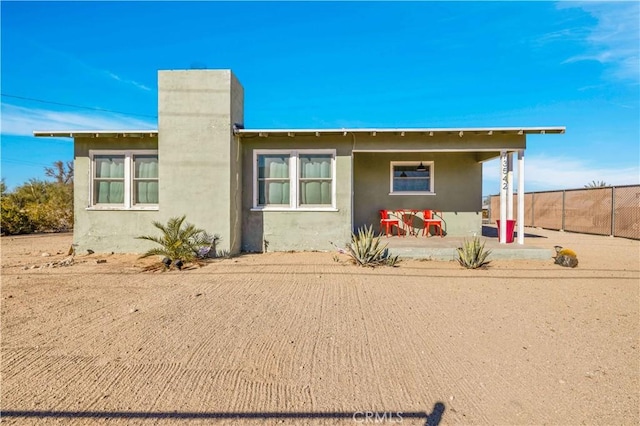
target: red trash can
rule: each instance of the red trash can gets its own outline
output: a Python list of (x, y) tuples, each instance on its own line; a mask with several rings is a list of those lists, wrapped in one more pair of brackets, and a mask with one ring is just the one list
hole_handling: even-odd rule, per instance
[[(506, 235), (506, 243), (513, 243), (514, 241), (515, 220), (507, 220)], [(500, 235), (500, 220), (496, 220), (498, 231), (498, 239)]]

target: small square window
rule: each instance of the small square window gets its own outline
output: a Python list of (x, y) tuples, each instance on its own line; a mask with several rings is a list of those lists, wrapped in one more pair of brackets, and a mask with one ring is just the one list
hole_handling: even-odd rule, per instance
[(433, 193), (433, 162), (426, 161), (416, 162), (391, 162), (390, 192), (393, 194), (402, 194), (411, 195), (428, 194)]

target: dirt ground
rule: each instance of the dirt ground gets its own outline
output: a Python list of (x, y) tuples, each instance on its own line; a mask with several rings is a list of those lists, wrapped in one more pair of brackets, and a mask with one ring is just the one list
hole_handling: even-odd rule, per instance
[(267, 253), (215, 261), (203, 267), (163, 273), (141, 272), (146, 264), (132, 255), (79, 254), (71, 267), (45, 267), (64, 258), (72, 240), (69, 234), (2, 237), (1, 332), (1, 394), (2, 422), (8, 424), (152, 424), (308, 425), (332, 424), (483, 425), (548, 424), (639, 425), (640, 241), (539, 230), (533, 244), (566, 246), (576, 250), (581, 264), (575, 269), (562, 268), (549, 261), (494, 261), (487, 270), (466, 271), (453, 262), (405, 261), (396, 268), (362, 269), (333, 259), (335, 253)]

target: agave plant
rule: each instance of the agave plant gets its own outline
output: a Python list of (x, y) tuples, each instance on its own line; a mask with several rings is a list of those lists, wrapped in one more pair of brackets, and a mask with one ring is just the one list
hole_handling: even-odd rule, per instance
[(490, 263), (487, 259), (491, 252), (490, 250), (485, 250), (485, 242), (481, 243), (479, 237), (474, 237), (471, 241), (465, 240), (464, 239), (463, 246), (457, 249), (458, 254), (459, 256), (458, 261), (460, 265), (468, 269), (484, 268)]
[(386, 244), (381, 245), (380, 237), (375, 237), (372, 227), (364, 227), (358, 229), (357, 234), (352, 234), (351, 242), (347, 246), (346, 254), (350, 256), (352, 263), (362, 266), (366, 266), (373, 267), (381, 265), (395, 266), (398, 262), (398, 256), (392, 256), (390, 255)]
[(156, 255), (160, 256), (164, 256), (163, 263), (165, 267), (170, 267), (172, 264), (181, 269), (184, 264), (195, 261), (199, 256), (203, 247), (209, 247), (212, 243), (211, 238), (204, 230), (197, 228), (192, 224), (187, 223), (183, 226), (186, 216), (174, 217), (169, 219), (166, 225), (158, 222), (153, 222), (153, 225), (162, 232), (161, 236), (144, 235), (136, 238), (151, 241), (161, 246), (150, 249), (139, 258), (144, 258)]

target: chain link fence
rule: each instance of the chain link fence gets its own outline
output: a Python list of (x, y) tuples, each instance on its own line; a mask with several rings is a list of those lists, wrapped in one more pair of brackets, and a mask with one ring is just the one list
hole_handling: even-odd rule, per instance
[[(640, 239), (640, 185), (630, 185), (626, 186), (576, 189), (525, 193), (524, 205), (525, 209), (524, 216), (525, 226), (592, 234), (614, 236), (635, 239)], [(490, 223), (495, 223), (500, 214), (500, 195), (492, 195), (490, 199), (490, 208), (489, 213)], [(514, 218), (517, 218), (517, 201), (518, 195), (514, 193)]]

